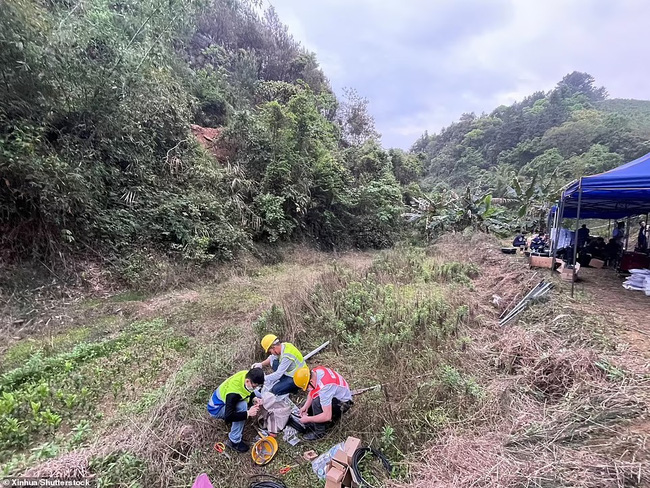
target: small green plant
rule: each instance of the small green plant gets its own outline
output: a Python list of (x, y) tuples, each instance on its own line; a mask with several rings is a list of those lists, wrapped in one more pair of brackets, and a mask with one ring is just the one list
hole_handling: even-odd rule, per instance
[(90, 469), (95, 474), (98, 488), (107, 488), (117, 486), (122, 486), (132, 488), (139, 488), (144, 486), (144, 477), (146, 473), (146, 463), (141, 459), (131, 453), (122, 451), (116, 451), (106, 456), (93, 458), (90, 462)]
[(472, 279), (477, 277), (479, 272), (479, 267), (472, 263), (448, 262), (444, 262), (435, 266), (432, 272), (432, 276), (436, 281), (449, 282), (456, 282), (465, 285), (470, 285)]
[(389, 425), (385, 425), (382, 430), (381, 441), (382, 448), (386, 450), (394, 445), (395, 437), (395, 430)]
[(285, 328), (286, 320), (284, 311), (281, 306), (273, 305), (270, 309), (261, 314), (259, 318), (253, 323), (253, 329), (256, 334), (260, 338), (267, 334), (272, 333), (282, 338)]
[(622, 381), (626, 376), (625, 371), (613, 365), (606, 359), (601, 359), (597, 361), (594, 364), (606, 374), (608, 379), (612, 381)]
[(71, 444), (74, 446), (81, 445), (87, 438), (90, 434), (91, 430), (91, 426), (89, 420), (84, 419), (79, 421), (76, 426), (72, 429), (72, 433)]
[(454, 367), (449, 365), (443, 365), (439, 371), (439, 377), (442, 385), (450, 391), (456, 393), (466, 395), (478, 400), (485, 396), (485, 391), (476, 382), (473, 378), (466, 377)]
[(31, 457), (35, 460), (40, 460), (52, 458), (59, 454), (60, 450), (60, 446), (54, 442), (49, 442), (39, 446), (35, 448), (31, 449), (32, 455)]

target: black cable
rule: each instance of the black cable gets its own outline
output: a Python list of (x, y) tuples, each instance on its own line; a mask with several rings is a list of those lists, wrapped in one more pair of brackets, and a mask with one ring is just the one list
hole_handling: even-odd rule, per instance
[(389, 479), (392, 473), (392, 466), (386, 457), (379, 451), (371, 447), (363, 447), (356, 450), (352, 457), (351, 466), (350, 466), (354, 474), (355, 479), (359, 481), (360, 487), (372, 487), (372, 485), (363, 479), (359, 468), (359, 464), (367, 454), (371, 454), (380, 460), (383, 466), (388, 473)]
[(249, 488), (287, 488), (284, 482), (278, 478), (272, 476), (266, 475), (258, 475), (250, 477), (251, 480), (262, 479), (259, 481), (253, 481), (249, 484)]

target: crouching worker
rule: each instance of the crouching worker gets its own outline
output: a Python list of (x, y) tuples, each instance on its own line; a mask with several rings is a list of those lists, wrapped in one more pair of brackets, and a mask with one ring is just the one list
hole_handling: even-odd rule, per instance
[(253, 367), (261, 368), (270, 365), (274, 372), (264, 377), (267, 384), (274, 383), (271, 392), (278, 396), (286, 394), (298, 392), (298, 388), (295, 384), (293, 378), (296, 371), (305, 366), (305, 362), (301, 353), (293, 344), (287, 342), (283, 343), (274, 334), (267, 334), (261, 341), (261, 345), (265, 352), (271, 354), (267, 359), (260, 363), (253, 364)]
[(242, 435), (246, 419), (250, 417), (254, 417), (258, 414), (261, 400), (255, 396), (254, 390), (264, 385), (264, 374), (262, 369), (254, 368), (249, 371), (243, 370), (226, 379), (213, 393), (207, 405), (208, 413), (213, 417), (232, 424), (226, 445), (236, 451), (243, 453), (249, 449), (248, 445), (242, 441)]
[(353, 405), (351, 392), (348, 384), (344, 378), (330, 368), (319, 366), (310, 371), (306, 366), (295, 373), (294, 380), (296, 385), (303, 390), (310, 389), (306, 402), (300, 410), (300, 417), (299, 421), (304, 429), (297, 429), (308, 433), (304, 436), (304, 440), (316, 440), (322, 438), (330, 427)]

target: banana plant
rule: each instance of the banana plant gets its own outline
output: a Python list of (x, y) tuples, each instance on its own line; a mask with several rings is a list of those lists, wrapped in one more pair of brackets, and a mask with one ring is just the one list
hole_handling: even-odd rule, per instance
[(471, 190), (468, 186), (461, 195), (451, 190), (447, 190), (434, 194), (413, 199), (412, 203), (413, 211), (402, 215), (410, 222), (425, 220), (425, 231), (428, 237), (431, 233), (447, 230), (462, 230), (471, 226), (483, 231), (502, 230), (505, 224), (501, 216), (504, 210), (492, 204), (494, 200), (490, 192), (475, 196)]
[(507, 188), (505, 197), (496, 199), (493, 199), (495, 203), (515, 209), (519, 220), (518, 224), (520, 228), (528, 227), (529, 223), (534, 226), (542, 225), (545, 219), (555, 195), (559, 190), (556, 175), (557, 169), (545, 182), (539, 183), (539, 174), (535, 173), (532, 178), (527, 184), (523, 184), (519, 176), (513, 175), (511, 185)]

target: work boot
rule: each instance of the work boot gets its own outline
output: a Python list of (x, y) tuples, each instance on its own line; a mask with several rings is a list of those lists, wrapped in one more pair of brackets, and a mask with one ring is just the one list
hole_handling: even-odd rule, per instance
[(249, 450), (249, 446), (241, 440), (240, 442), (235, 444), (229, 438), (226, 443), (227, 446), (235, 451), (236, 451), (240, 453), (245, 453)]
[(304, 435), (303, 439), (307, 441), (314, 441), (322, 438), (327, 434), (327, 429), (325, 425), (319, 424), (310, 424), (312, 431)]

